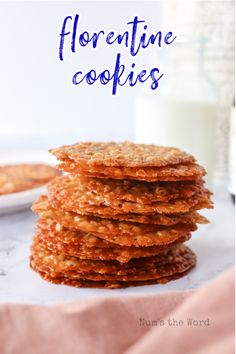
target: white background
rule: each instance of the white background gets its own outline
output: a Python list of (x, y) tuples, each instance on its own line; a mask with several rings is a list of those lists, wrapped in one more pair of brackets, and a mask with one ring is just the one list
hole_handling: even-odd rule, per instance
[(122, 33), (127, 29), (126, 23), (132, 20), (135, 14), (146, 20), (149, 27), (154, 33), (161, 29), (158, 21), (159, 15), (159, 6), (158, 2), (85, 2), (80, 1), (72, 2), (45, 2), (0, 2), (0, 43), (1, 47), (0, 64), (0, 149), (33, 148), (48, 148), (56, 145), (70, 143), (80, 140), (116, 140), (133, 139), (134, 111), (134, 102), (137, 95), (143, 91), (142, 84), (135, 88), (125, 87), (119, 87), (116, 97), (111, 95), (111, 85), (103, 86), (97, 83), (91, 87), (84, 83), (76, 87), (71, 83), (73, 73), (80, 70), (86, 72), (93, 68), (99, 72), (115, 66), (116, 53), (120, 51), (123, 59), (127, 66), (127, 74), (131, 63), (135, 60), (138, 72), (145, 68), (151, 68), (159, 65), (158, 54), (158, 49), (152, 48), (145, 51), (134, 58), (127, 54), (127, 50), (122, 46), (115, 45), (109, 47), (101, 42), (97, 49), (79, 48), (76, 54), (69, 53), (68, 49), (70, 42), (69, 38), (64, 39), (67, 49), (64, 62), (59, 61), (58, 53), (60, 34), (63, 18), (68, 15), (80, 14), (78, 33), (83, 30), (94, 31), (104, 30), (109, 31), (113, 29)]

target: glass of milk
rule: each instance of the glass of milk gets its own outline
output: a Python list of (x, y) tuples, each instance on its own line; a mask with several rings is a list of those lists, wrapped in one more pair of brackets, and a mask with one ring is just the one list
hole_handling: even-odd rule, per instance
[(174, 75), (174, 78), (166, 78), (166, 87), (158, 92), (149, 94), (145, 94), (137, 98), (135, 106), (135, 136), (136, 142), (143, 143), (151, 143), (160, 145), (177, 147), (195, 156), (199, 164), (205, 167), (207, 171), (206, 183), (208, 187), (212, 186), (213, 179), (216, 161), (216, 141), (215, 134), (217, 117), (219, 113), (219, 105), (217, 99), (217, 95), (213, 86), (205, 73), (201, 70), (201, 66), (197, 64), (194, 70), (188, 70), (180, 72)]
[(152, 97), (140, 97), (136, 103), (135, 126), (135, 134), (136, 142), (143, 143), (150, 143), (167, 146), (174, 146), (194, 155), (199, 163), (206, 168), (207, 172), (206, 180), (209, 187), (212, 185), (216, 159), (216, 149), (215, 128), (218, 109), (217, 104), (206, 101), (199, 102), (161, 98), (157, 100)]

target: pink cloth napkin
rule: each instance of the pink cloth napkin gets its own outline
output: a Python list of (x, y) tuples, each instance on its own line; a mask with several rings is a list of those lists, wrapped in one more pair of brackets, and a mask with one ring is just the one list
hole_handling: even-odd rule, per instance
[(234, 271), (231, 269), (210, 282), (199, 290), (169, 293), (149, 296), (126, 296), (86, 300), (50, 307), (25, 305), (5, 304), (0, 305), (0, 354), (7, 354), (15, 353), (24, 354), (119, 354), (157, 354), (229, 354), (234, 353)]

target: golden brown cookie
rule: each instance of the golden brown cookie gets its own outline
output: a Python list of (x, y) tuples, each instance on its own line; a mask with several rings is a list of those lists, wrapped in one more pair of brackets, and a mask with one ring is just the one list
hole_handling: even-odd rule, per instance
[(183, 245), (176, 245), (176, 247), (171, 248), (164, 254), (132, 259), (129, 262), (121, 263), (116, 260), (100, 260), (82, 259), (78, 257), (56, 253), (48, 249), (46, 244), (37, 235), (34, 239), (31, 251), (32, 257), (38, 260), (38, 262), (42, 264), (42, 270), (47, 270), (54, 269), (55, 264), (58, 263), (58, 267), (63, 266), (64, 272), (79, 273), (89, 273), (93, 272), (101, 274), (114, 274), (118, 275), (131, 274), (135, 273), (139, 270), (145, 270), (152, 269), (154, 266), (178, 262), (182, 261)]
[[(155, 229), (155, 225), (164, 225), (169, 226), (177, 224), (196, 224), (194, 223), (203, 224), (208, 223), (207, 219), (196, 212), (185, 214), (167, 215), (163, 214), (150, 216), (144, 216), (136, 214), (123, 214), (124, 217), (124, 222), (122, 216), (118, 215), (117, 220), (103, 218), (83, 215), (54, 208), (50, 203), (47, 196), (41, 196), (33, 203), (32, 210), (36, 212), (44, 219), (53, 219), (59, 224), (73, 230), (81, 230), (85, 232), (92, 232), (101, 230), (101, 232), (119, 232), (130, 229), (129, 230), (134, 233), (136, 224), (141, 227), (141, 232), (148, 229), (138, 223), (133, 215), (135, 215), (138, 222), (140, 217), (140, 223), (149, 224), (149, 231), (152, 223), (151, 229)], [(127, 217), (128, 223), (126, 220)], [(130, 217), (131, 221), (129, 221)]]
[(211, 208), (212, 204), (210, 198), (211, 194), (207, 189), (200, 187), (198, 192), (193, 196), (187, 199), (175, 199), (168, 202), (156, 202), (149, 204), (130, 202), (108, 199), (102, 195), (98, 195), (89, 190), (84, 186), (75, 182), (70, 176), (61, 176), (51, 181), (48, 185), (48, 191), (50, 200), (53, 206), (57, 208), (75, 212), (81, 214), (102, 215), (108, 217), (112, 217), (112, 215), (128, 213), (135, 213), (148, 215), (156, 213), (163, 214), (172, 214), (185, 213), (194, 210), (196, 210), (203, 205), (206, 208)]
[[(163, 245), (171, 243), (177, 240), (183, 236), (188, 236), (190, 232), (196, 230), (197, 226), (194, 224), (179, 224), (172, 227), (167, 227), (159, 225), (155, 225), (158, 227), (155, 231), (148, 231), (145, 233), (140, 232), (135, 234), (130, 232), (130, 233), (106, 233), (100, 231), (94, 232), (92, 234), (100, 238), (109, 242), (124, 246), (146, 246)], [(45, 229), (55, 237), (59, 234), (64, 234), (68, 236), (71, 233), (75, 239), (77, 237), (79, 238), (86, 233), (79, 230), (75, 231), (72, 231), (64, 227), (60, 224), (54, 222), (54, 220), (46, 219), (38, 221), (38, 225), (40, 229)]]
[[(37, 248), (34, 243), (32, 250), (30, 265), (34, 270), (46, 275), (46, 278), (57, 279), (64, 278), (72, 280), (90, 280), (98, 282), (120, 282), (125, 286), (124, 282), (140, 282), (169, 277), (177, 274), (184, 273), (184, 274), (196, 264), (196, 256), (187, 246), (181, 246), (177, 253), (169, 258), (169, 262), (165, 263), (156, 261), (154, 256), (150, 261), (149, 266), (146, 259), (139, 266), (136, 261), (131, 265), (124, 265), (125, 269), (122, 269), (123, 265), (116, 265), (120, 268), (118, 274), (115, 270), (115, 264), (109, 265), (104, 264), (107, 262), (100, 262), (96, 265), (93, 261), (92, 265), (87, 262), (82, 265), (81, 260), (73, 257), (64, 257), (50, 253), (48, 250), (42, 247)], [(80, 272), (81, 268), (80, 267), (84, 268), (86, 273)], [(114, 273), (108, 273), (112, 267)], [(94, 271), (90, 273), (89, 269), (94, 269)]]
[(180, 244), (190, 239), (190, 234), (183, 235), (176, 240), (166, 245), (139, 247), (131, 246), (133, 247), (122, 246), (105, 240), (88, 233), (80, 232), (73, 232), (73, 231), (60, 228), (58, 229), (58, 224), (49, 225), (45, 220), (39, 220), (37, 224), (37, 229), (36, 233), (38, 240), (46, 246), (51, 251), (59, 254), (75, 256), (82, 259), (105, 260), (116, 260), (122, 263), (128, 262), (130, 259), (134, 258), (147, 257), (155, 255), (162, 255), (167, 254), (170, 250), (175, 248)]
[(97, 143), (87, 142), (85, 143), (79, 143), (68, 146), (64, 146), (49, 150), (62, 162), (59, 166), (59, 169), (78, 175), (102, 178), (125, 179), (141, 180), (150, 182), (159, 181), (168, 181), (191, 180), (201, 179), (206, 173), (203, 167), (196, 164), (194, 157), (176, 148), (152, 145), (136, 144), (128, 142), (118, 143), (111, 142), (109, 143)]
[(41, 243), (49, 250), (54, 253), (69, 256), (73, 256), (82, 259), (110, 261), (114, 261), (115, 260), (121, 263), (126, 263), (132, 259), (136, 259), (144, 257), (149, 257), (157, 255), (164, 255), (168, 253), (170, 249), (174, 249), (175, 247), (188, 240), (191, 236), (181, 237), (176, 241), (170, 244), (162, 246), (138, 247), (132, 247), (120, 246), (108, 248), (109, 247), (89, 247), (86, 243), (74, 244), (62, 242), (60, 239), (53, 239), (45, 232), (37, 233), (37, 234)]
[[(205, 224), (209, 222), (207, 219), (195, 211), (192, 211), (188, 213), (174, 214), (156, 214), (146, 215), (131, 213), (112, 215), (108, 217), (115, 220), (133, 222), (137, 223), (152, 224), (171, 226), (180, 223), (192, 223)], [(88, 214), (88, 216), (94, 217), (105, 218), (107, 221), (107, 217), (100, 214)], [(79, 216), (87, 216), (75, 213), (73, 213)], [(199, 210), (201, 207), (202, 204), (198, 204)]]
[(163, 232), (164, 230), (168, 234), (170, 230), (174, 230), (180, 233), (186, 233), (197, 230), (197, 225), (193, 223), (191, 224), (178, 224), (171, 226), (160, 225), (150, 224), (142, 224), (125, 222), (121, 222), (113, 220), (105, 219), (101, 219), (101, 222), (97, 220), (89, 225), (86, 223), (82, 224), (82, 222), (78, 228), (73, 230), (62, 225), (61, 222), (57, 222), (53, 219), (49, 218), (41, 218), (38, 222), (38, 227), (46, 229), (54, 233), (77, 232), (90, 233), (97, 236), (102, 238), (105, 234), (109, 236), (115, 235), (124, 236), (128, 236), (137, 237), (143, 236), (158, 237), (159, 232)]
[(60, 220), (56, 221), (55, 219), (47, 217), (47, 218), (43, 217), (39, 222), (39, 225), (44, 224), (47, 228), (49, 230), (55, 231), (63, 233), (67, 230), (76, 232), (82, 231), (86, 233), (90, 233), (98, 236), (106, 234), (111, 235), (115, 235), (126, 236), (130, 235), (135, 237), (140, 235), (145, 236), (150, 235), (152, 236), (158, 234), (159, 231), (164, 231), (169, 232), (169, 230), (175, 230), (180, 232), (178, 233), (184, 233), (192, 231), (196, 231), (197, 227), (195, 223), (183, 224), (178, 224), (171, 226), (152, 224), (146, 224), (134, 223), (123, 221), (124, 222), (110, 219), (106, 219), (90, 218), (83, 222), (78, 222), (77, 228), (71, 229), (63, 225)]
[(47, 183), (56, 176), (60, 174), (55, 168), (47, 165), (41, 164), (16, 164), (14, 165), (6, 165), (0, 166), (0, 195), (9, 194), (18, 192), (38, 187)]
[(159, 201), (167, 202), (174, 199), (183, 199), (191, 197), (202, 189), (203, 181), (199, 180), (198, 181), (162, 182), (150, 182), (130, 180), (123, 180), (91, 178), (82, 176), (70, 176), (70, 182), (68, 181), (70, 188), (77, 187), (78, 185), (83, 186), (83, 189), (91, 192), (97, 196), (103, 196), (104, 199), (108, 201), (121, 201), (132, 202), (142, 204), (150, 204)]
[(160, 284), (165, 284), (170, 281), (176, 280), (185, 276), (188, 274), (192, 267), (186, 271), (181, 273), (176, 273), (176, 274), (146, 281), (131, 281), (127, 282), (121, 281), (94, 281), (83, 279), (72, 279), (62, 276), (53, 277), (46, 272), (40, 271), (32, 261), (29, 266), (36, 272), (45, 280), (51, 283), (56, 284), (71, 286), (79, 288), (92, 288), (113, 289), (117, 289), (131, 287)]
[(145, 181), (149, 182), (164, 181), (192, 181), (201, 179), (207, 173), (203, 167), (196, 164), (188, 164), (184, 165), (182, 164), (160, 167), (105, 167), (101, 165), (93, 166), (75, 165), (73, 161), (68, 160), (58, 165), (59, 170), (62, 170), (77, 175), (100, 178), (121, 179), (127, 179)]
[(152, 145), (136, 144), (126, 141), (121, 143), (109, 142), (83, 142), (65, 146), (50, 150), (50, 152), (56, 156), (60, 161), (65, 161), (69, 160), (76, 165), (91, 166), (109, 166), (136, 167), (153, 166), (157, 167), (180, 164), (192, 163), (195, 161), (194, 157), (176, 148)]

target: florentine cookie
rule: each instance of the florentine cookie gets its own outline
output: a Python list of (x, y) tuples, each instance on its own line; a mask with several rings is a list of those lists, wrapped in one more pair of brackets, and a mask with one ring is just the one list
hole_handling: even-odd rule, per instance
[(71, 160), (74, 164), (88, 166), (109, 166), (136, 167), (153, 166), (157, 167), (187, 163), (192, 163), (195, 161), (194, 157), (176, 148), (152, 145), (136, 144), (127, 141), (122, 143), (108, 142), (83, 142), (71, 145), (63, 146), (55, 149), (51, 149), (50, 152), (56, 156), (61, 161)]
[(73, 256), (85, 260), (94, 260), (113, 261), (115, 260), (121, 263), (126, 263), (132, 259), (139, 259), (143, 257), (149, 257), (159, 255), (164, 255), (168, 253), (170, 249), (173, 249), (190, 238), (190, 235), (183, 237), (181, 237), (176, 241), (170, 244), (162, 246), (138, 247), (132, 247), (122, 246), (116, 245), (116, 247), (91, 247), (87, 245), (84, 238), (82, 243), (76, 244), (61, 241), (61, 238), (55, 239), (51, 238), (46, 232), (37, 232), (40, 242), (49, 250), (53, 253), (68, 256)]
[(58, 165), (58, 169), (77, 175), (100, 178), (121, 179), (128, 179), (144, 181), (150, 182), (163, 181), (188, 181), (201, 179), (207, 173), (203, 167), (196, 164), (188, 164), (184, 165), (182, 164), (160, 167), (117, 167), (95, 166), (89, 166), (75, 165), (73, 161), (68, 160)]
[(196, 180), (198, 181), (160, 182), (150, 182), (130, 180), (104, 179), (84, 177), (85, 176), (72, 176), (70, 175), (67, 183), (70, 188), (75, 188), (79, 185), (84, 187), (84, 190), (87, 190), (98, 196), (103, 196), (103, 198), (109, 201), (124, 201), (133, 202), (141, 204), (149, 204), (160, 201), (167, 202), (174, 199), (179, 199), (190, 198), (200, 190), (203, 184), (203, 181)]
[(17, 164), (13, 165), (6, 165), (0, 166), (0, 195), (9, 194), (18, 192), (38, 187), (45, 184), (55, 177), (55, 176), (59, 175), (59, 171), (58, 171), (53, 167), (47, 165), (41, 164)]
[[(145, 216), (131, 213), (118, 215), (117, 220), (98, 217), (89, 216), (78, 214), (73, 212), (65, 211), (62, 209), (55, 208), (50, 204), (47, 196), (40, 196), (34, 203), (32, 207), (33, 211), (38, 213), (42, 219), (52, 219), (58, 223), (72, 230), (82, 230), (86, 232), (100, 231), (103, 232), (118, 232), (126, 230), (128, 232), (129, 229), (132, 234), (137, 223), (138, 227), (140, 223), (149, 224), (149, 231), (152, 224), (152, 229), (154, 229), (154, 225), (164, 225), (169, 226), (177, 224), (203, 224), (208, 223), (207, 219), (196, 212), (185, 214), (172, 214), (168, 215), (162, 214), (158, 214), (151, 216)], [(141, 230), (145, 230), (143, 226)]]
[(198, 210), (200, 203), (200, 207), (211, 208), (212, 204), (210, 199), (211, 193), (206, 189), (202, 187), (196, 192), (194, 196), (186, 199), (175, 199), (168, 202), (155, 202), (150, 204), (146, 204), (108, 199), (102, 195), (95, 194), (82, 185), (73, 183), (75, 182), (68, 176), (62, 176), (51, 181), (48, 185), (48, 191), (51, 204), (56, 208), (72, 211), (81, 214), (91, 214), (107, 216), (108, 218), (116, 214), (132, 213), (145, 214), (152, 214), (156, 213), (163, 214), (172, 214), (185, 213), (194, 210)]
[(194, 180), (202, 178), (206, 173), (203, 167), (196, 164), (194, 157), (176, 148), (159, 146), (154, 145), (136, 144), (128, 142), (118, 143), (111, 142), (109, 143), (94, 143), (88, 142), (86, 143), (80, 143), (49, 150), (62, 162), (59, 166), (59, 169), (75, 174), (92, 177), (118, 179), (128, 179), (148, 181), (163, 181)]
[(71, 286), (79, 288), (94, 288), (111, 289), (115, 289), (131, 287), (159, 284), (165, 284), (170, 281), (179, 279), (179, 278), (183, 277), (188, 274), (191, 269), (195, 266), (195, 264), (189, 267), (187, 271), (174, 274), (170, 276), (166, 276), (156, 279), (149, 280), (145, 281), (128, 281), (130, 282), (124, 281), (95, 281), (83, 279), (72, 279), (62, 276), (52, 276), (46, 272), (40, 271), (35, 263), (31, 261), (30, 266), (33, 270), (39, 274), (43, 279), (51, 283), (56, 284)]
[(163, 254), (158, 254), (150, 256), (146, 256), (139, 258), (135, 258), (125, 263), (118, 262), (117, 260), (101, 260), (83, 259), (79, 257), (74, 257), (70, 255), (66, 255), (61, 253), (53, 252), (47, 248), (47, 244), (43, 242), (39, 235), (34, 239), (31, 252), (32, 257), (40, 259), (45, 271), (45, 269), (54, 269), (57, 262), (58, 272), (62, 266), (65, 272), (89, 273), (93, 272), (103, 274), (115, 274), (119, 275), (124, 274), (132, 274), (137, 272), (137, 270), (145, 270), (152, 269), (156, 265), (162, 265), (182, 261), (183, 245), (176, 245)]
[(128, 262), (132, 258), (148, 257), (154, 255), (162, 255), (166, 254), (180, 244), (190, 239), (190, 234), (186, 234), (181, 236), (172, 242), (163, 245), (138, 247), (134, 246), (121, 246), (119, 245), (100, 238), (92, 234), (81, 232), (74, 232), (70, 230), (62, 228), (56, 224), (49, 225), (45, 220), (40, 219), (37, 223), (36, 235), (39, 241), (45, 245), (47, 249), (59, 254), (70, 255), (84, 259), (91, 259), (95, 260), (99, 259), (104, 260), (116, 260), (122, 263)]
[[(196, 257), (192, 251), (184, 245), (182, 247), (176, 258), (173, 256), (169, 263), (158, 265), (153, 260), (148, 268), (142, 267), (136, 268), (134, 264), (131, 273), (120, 272), (123, 274), (103, 273), (104, 269), (109, 271), (110, 267), (103, 264), (98, 265), (97, 268), (100, 272), (89, 272), (81, 273), (77, 271), (80, 269), (80, 260), (72, 257), (64, 257), (57, 255), (51, 253), (42, 247), (38, 250), (34, 243), (32, 250), (30, 265), (36, 271), (45, 274), (45, 278), (57, 279), (64, 278), (77, 281), (82, 280), (90, 280), (98, 282), (120, 282), (125, 286), (124, 282), (127, 282), (127, 287), (129, 282), (140, 282), (169, 277), (178, 274), (182, 273), (184, 274), (194, 266), (196, 262)], [(85, 263), (86, 270), (89, 270), (89, 266)], [(127, 264), (126, 269), (130, 266)]]
[(198, 228), (195, 223), (191, 223), (177, 224), (171, 226), (152, 224), (145, 224), (135, 223), (116, 221), (117, 220), (102, 219), (99, 222), (98, 218), (90, 218), (93, 219), (89, 222), (84, 222), (78, 223), (77, 228), (72, 228), (64, 226), (61, 222), (49, 217), (44, 217), (39, 220), (38, 225), (42, 226), (50, 231), (64, 232), (68, 230), (73, 231), (81, 231), (86, 233), (90, 233), (98, 236), (106, 234), (111, 236), (112, 235), (128, 236), (130, 235), (134, 237), (142, 235), (142, 236), (151, 235), (157, 235), (159, 231), (167, 231), (167, 234), (171, 230), (179, 230), (180, 233), (184, 233), (194, 231)]
[[(157, 225), (159, 227), (154, 231), (147, 231), (146, 233), (138, 232), (138, 230), (136, 234), (132, 233), (108, 233), (104, 233), (100, 231), (94, 232), (92, 234), (109, 242), (124, 246), (149, 246), (169, 244), (177, 240), (183, 236), (189, 235), (190, 232), (196, 230), (197, 226), (194, 224), (179, 224), (172, 227), (168, 227)], [(73, 231), (67, 229), (59, 224), (53, 222), (53, 220), (42, 220), (39, 224), (42, 229), (42, 224), (49, 234), (50, 231), (56, 238), (58, 233), (62, 233), (61, 234), (65, 233), (69, 234), (71, 232), (75, 238), (83, 236), (84, 232), (80, 231), (81, 230)]]

